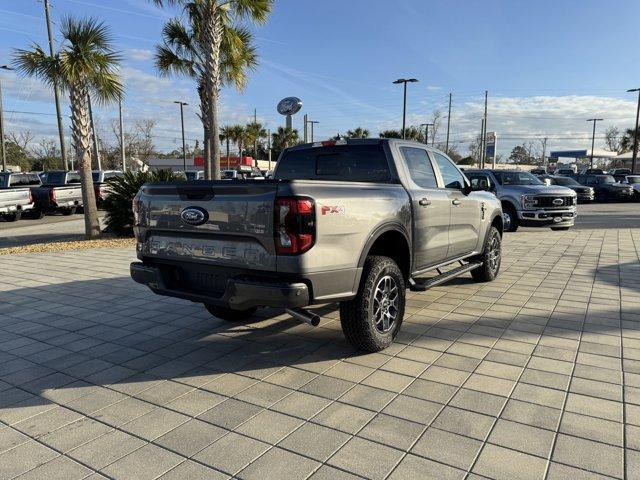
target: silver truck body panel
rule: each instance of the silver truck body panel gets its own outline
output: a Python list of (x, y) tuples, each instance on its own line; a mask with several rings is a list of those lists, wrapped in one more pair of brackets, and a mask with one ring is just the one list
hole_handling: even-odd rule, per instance
[[(436, 163), (432, 161), (438, 180), (437, 188), (425, 189), (415, 184), (398, 148), (403, 145), (432, 151), (424, 145), (398, 140), (365, 140), (353, 142), (382, 143), (393, 167), (395, 179), (383, 183), (324, 180), (199, 181), (179, 183), (145, 185), (136, 196), (138, 220), (135, 228), (138, 257), (150, 268), (166, 266), (170, 269), (204, 269), (203, 278), (215, 271), (218, 287), (235, 275), (257, 276), (262, 279), (301, 282), (309, 286), (309, 304), (352, 299), (356, 294), (367, 253), (377, 238), (387, 232), (399, 233), (410, 253), (409, 274), (421, 272), (450, 261), (478, 254), (482, 250), (488, 230), (495, 218), (501, 216), (500, 201), (488, 192), (466, 192), (445, 188)], [(306, 196), (315, 202), (315, 242), (309, 251), (297, 255), (277, 255), (274, 238), (274, 205), (276, 197)], [(205, 211), (206, 221), (199, 225), (190, 225), (181, 217), (186, 208)], [(231, 297), (228, 285), (224, 298)], [(278, 166), (273, 174), (278, 179)]]
[(33, 208), (33, 203), (30, 201), (29, 188), (18, 188), (14, 189), (11, 188), (7, 189), (0, 189), (0, 213), (12, 213), (18, 211), (25, 211)]

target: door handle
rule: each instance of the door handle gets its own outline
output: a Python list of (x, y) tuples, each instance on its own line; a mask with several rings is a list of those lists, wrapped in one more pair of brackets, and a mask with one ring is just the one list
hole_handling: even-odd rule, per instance
[(453, 199), (455, 200), (452, 200), (452, 204), (455, 205), (460, 205), (462, 203), (461, 200), (457, 199)]
[(431, 205), (432, 202), (426, 198), (421, 198), (418, 203), (422, 206), (426, 206)]

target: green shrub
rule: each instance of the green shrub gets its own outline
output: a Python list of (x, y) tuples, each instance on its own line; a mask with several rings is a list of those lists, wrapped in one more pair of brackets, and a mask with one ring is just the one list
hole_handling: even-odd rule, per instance
[(106, 211), (105, 222), (106, 226), (105, 231), (112, 234), (133, 236), (133, 220), (132, 203), (133, 199), (139, 190), (145, 183), (154, 182), (179, 181), (184, 180), (184, 176), (173, 172), (170, 170), (160, 170), (152, 172), (125, 172), (123, 176), (110, 179), (106, 182), (110, 192), (104, 201), (103, 207)]

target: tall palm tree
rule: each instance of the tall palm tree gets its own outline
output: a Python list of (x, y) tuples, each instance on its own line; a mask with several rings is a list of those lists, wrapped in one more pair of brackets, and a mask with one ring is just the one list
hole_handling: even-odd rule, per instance
[(193, 31), (197, 34), (199, 43), (203, 46), (205, 73), (203, 88), (208, 102), (208, 118), (210, 151), (213, 167), (213, 175), (215, 179), (220, 179), (220, 151), (218, 109), (219, 96), (222, 85), (221, 50), (223, 42), (225, 26), (230, 26), (242, 21), (248, 21), (258, 24), (265, 23), (273, 5), (273, 0), (153, 0), (157, 5), (174, 4), (183, 5), (188, 14)]
[(251, 122), (246, 125), (245, 129), (247, 133), (247, 143), (253, 143), (254, 146), (253, 153), (256, 168), (258, 166), (257, 151), (258, 142), (259, 140), (267, 137), (267, 132), (260, 122)]
[(278, 127), (277, 131), (272, 134), (272, 149), (277, 157), (280, 153), (280, 152), (286, 148), (295, 145), (299, 143), (299, 135), (297, 130), (289, 128), (282, 127)]
[(369, 130), (361, 128), (362, 127), (358, 127), (353, 130), (348, 130), (345, 136), (348, 138), (368, 138), (370, 134)]
[[(242, 145), (246, 134), (243, 126), (239, 124), (236, 124), (229, 127), (230, 131), (229, 139), (238, 146), (238, 154), (240, 158), (241, 156)], [(229, 168), (229, 161), (227, 161), (227, 168)]]
[(226, 142), (226, 163), (228, 168), (229, 163), (230, 149), (230, 143), (233, 139), (233, 127), (229, 125), (225, 126), (222, 126), (220, 130), (220, 140)]
[[(160, 73), (165, 76), (173, 74), (194, 78), (197, 83), (197, 88), (200, 101), (200, 118), (203, 125), (204, 134), (205, 166), (205, 175), (210, 179), (211, 159), (209, 136), (209, 100), (206, 87), (207, 79), (205, 59), (206, 53), (196, 29), (199, 24), (190, 21), (186, 26), (180, 19), (175, 18), (168, 21), (163, 28), (162, 35), (163, 43), (156, 46), (155, 63)], [(225, 24), (223, 31), (220, 58), (221, 81), (223, 85), (234, 86), (238, 91), (242, 91), (246, 84), (248, 70), (253, 70), (257, 64), (257, 56), (251, 32), (244, 28)]]
[(87, 238), (96, 238), (100, 236), (100, 229), (91, 170), (91, 130), (88, 105), (89, 95), (101, 103), (115, 102), (123, 97), (123, 86), (117, 71), (120, 57), (112, 48), (113, 43), (110, 31), (103, 23), (91, 18), (83, 19), (64, 17), (61, 22), (61, 32), (63, 39), (60, 51), (52, 57), (39, 44), (33, 44), (30, 50), (15, 50), (13, 65), (23, 75), (37, 77), (52, 87), (56, 84), (70, 95), (71, 123), (73, 143), (80, 172), (85, 223), (85, 233)]

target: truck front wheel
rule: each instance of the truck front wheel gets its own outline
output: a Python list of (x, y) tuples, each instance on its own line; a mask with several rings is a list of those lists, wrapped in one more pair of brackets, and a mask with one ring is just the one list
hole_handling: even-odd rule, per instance
[(211, 304), (204, 304), (204, 305), (208, 312), (218, 318), (229, 321), (239, 321), (247, 319), (254, 315), (257, 309), (258, 308), (254, 307), (244, 310), (235, 310), (230, 308), (222, 307)]
[(487, 236), (482, 254), (478, 256), (478, 260), (482, 260), (482, 265), (470, 272), (473, 279), (479, 282), (486, 282), (493, 281), (497, 276), (500, 268), (501, 260), (501, 241), (502, 239), (497, 228), (492, 226), (489, 231)]
[(518, 227), (518, 219), (517, 214), (514, 208), (509, 205), (503, 207), (503, 217), (504, 231), (509, 232), (513, 232), (517, 231)]
[(365, 263), (357, 296), (352, 300), (340, 303), (340, 316), (342, 328), (346, 339), (357, 348), (369, 352), (376, 352), (384, 349), (390, 345), (400, 329), (403, 319), (405, 307), (405, 280), (396, 262), (390, 258), (382, 256), (369, 256)]

